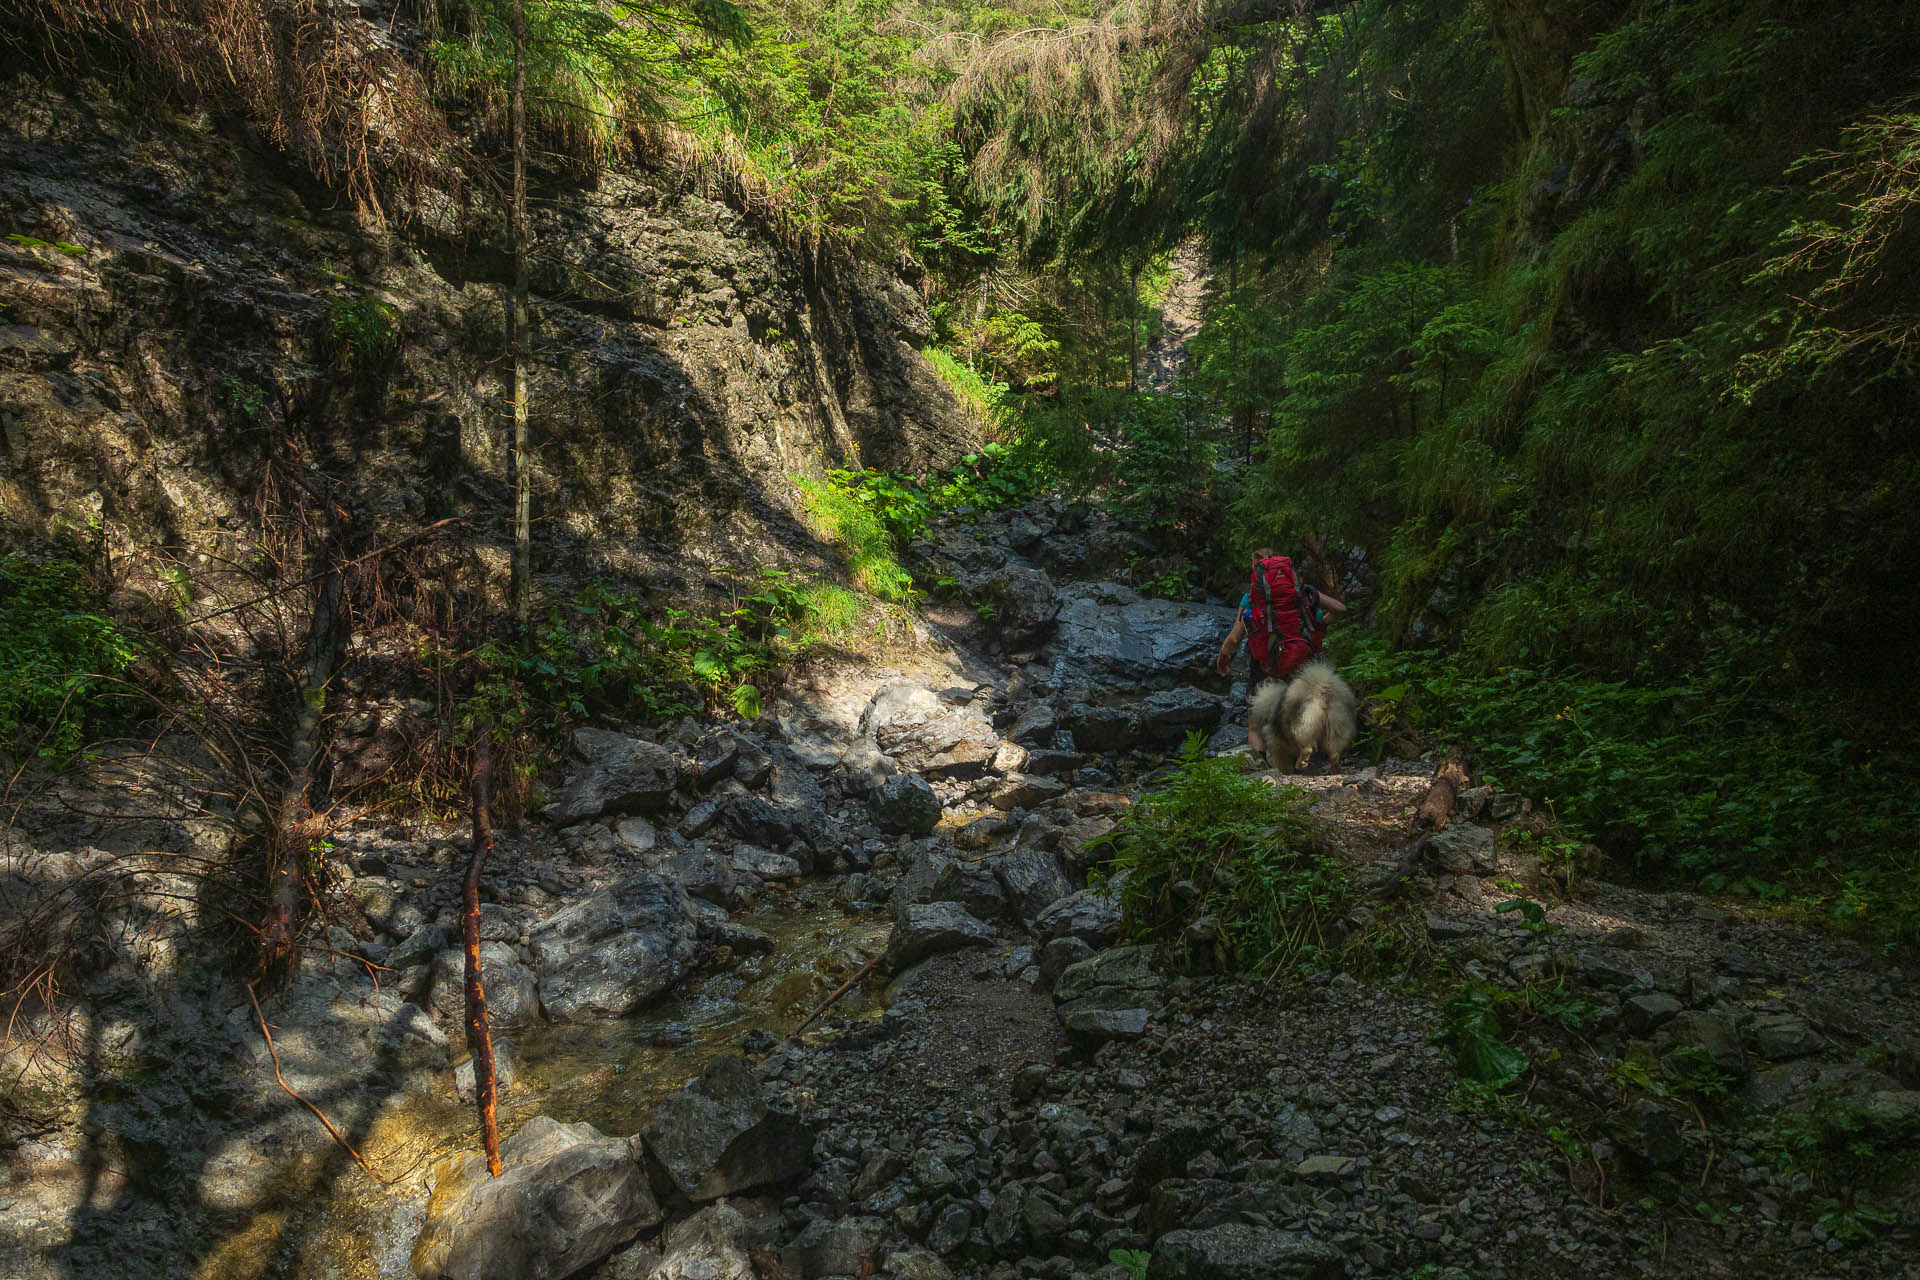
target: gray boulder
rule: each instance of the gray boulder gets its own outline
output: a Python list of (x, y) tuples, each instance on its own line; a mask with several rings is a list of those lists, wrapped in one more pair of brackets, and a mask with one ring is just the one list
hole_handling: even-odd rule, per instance
[(995, 940), (992, 929), (954, 902), (931, 902), (907, 905), (898, 911), (886, 950), (886, 963), (895, 972), (932, 956), (966, 947), (989, 945)]
[(737, 868), (730, 859), (723, 857), (706, 844), (697, 842), (693, 847), (658, 861), (655, 867), (656, 872), (676, 880), (690, 896), (707, 901), (731, 910), (746, 905), (760, 889), (759, 877)]
[(1089, 888), (1071, 894), (1057, 901), (1040, 914), (1034, 925), (1035, 933), (1048, 942), (1063, 937), (1075, 937), (1095, 947), (1110, 945), (1118, 936), (1122, 921), (1122, 910), (1118, 899), (1102, 889)]
[(558, 1023), (627, 1015), (670, 988), (695, 968), (703, 953), (693, 911), (684, 889), (669, 877), (644, 872), (614, 883), (586, 900), (555, 914), (532, 931), (531, 947), (539, 973), (539, 995), (549, 1017)]
[[(482, 980), (491, 1027), (510, 1029), (537, 1023), (541, 1017), (534, 973), (521, 961), (516, 948), (503, 942), (483, 942), (480, 947)], [(429, 999), (435, 1011), (445, 1018), (461, 1024), (465, 1009), (465, 949), (452, 948), (440, 953), (434, 960)]]
[(711, 1060), (700, 1076), (662, 1101), (642, 1128), (649, 1154), (681, 1194), (698, 1203), (760, 1187), (780, 1184), (800, 1175), (808, 1166), (813, 1140), (811, 1130), (795, 1113), (770, 1108), (761, 1086), (742, 1058), (722, 1055)]
[(931, 896), (932, 901), (957, 903), (973, 916), (982, 920), (996, 919), (1004, 913), (1006, 905), (1005, 895), (1000, 881), (991, 868), (978, 863), (955, 859), (944, 867), (935, 883)]
[(1043, 748), (1051, 744), (1060, 726), (1060, 718), (1054, 708), (1047, 703), (1034, 703), (1025, 708), (1015, 721), (1008, 735), (1012, 741), (1030, 748)]
[(1494, 832), (1489, 828), (1469, 823), (1455, 823), (1424, 836), (1420, 843), (1420, 853), (1434, 869), (1453, 875), (1483, 875), (1498, 869)]
[(1206, 669), (1235, 618), (1231, 608), (1141, 598), (1135, 591), (1113, 583), (1078, 584), (1059, 587), (1058, 629), (1051, 650), (1096, 679), (1117, 684), (1141, 684), (1169, 676), (1185, 676)]
[(986, 717), (970, 705), (957, 706), (932, 689), (912, 680), (893, 680), (877, 690), (862, 714), (860, 728), (898, 767), (933, 780), (975, 778), (983, 775), (1002, 743)]
[(1145, 736), (1136, 712), (1124, 707), (1075, 704), (1066, 716), (1066, 726), (1073, 736), (1075, 749), (1082, 751), (1109, 752), (1122, 750), (1143, 742)]
[(858, 1216), (834, 1220), (817, 1219), (809, 1223), (780, 1255), (788, 1273), (806, 1277), (852, 1276), (860, 1273), (863, 1265), (876, 1263), (890, 1232), (885, 1219), (868, 1216)]
[(1008, 638), (1017, 642), (1033, 642), (1050, 634), (1055, 624), (1060, 603), (1053, 582), (1045, 572), (1021, 561), (1008, 559), (985, 574), (961, 582), (971, 600), (992, 606), (994, 622)]
[(501, 1145), (502, 1176), (489, 1178), (482, 1155), (473, 1152), (444, 1161), (437, 1172), (434, 1197), (411, 1259), (416, 1273), (424, 1280), (561, 1280), (594, 1263), (643, 1230), (660, 1222), (663, 1215), (651, 1192), (637, 1139), (609, 1138), (586, 1123), (567, 1125), (537, 1115)]
[(923, 836), (933, 831), (940, 818), (942, 807), (928, 782), (916, 774), (904, 773), (888, 777), (875, 788), (869, 803), (869, 811), (876, 825), (886, 832)]
[[(515, 1083), (518, 1072), (518, 1055), (510, 1039), (496, 1035), (491, 1038), (497, 1095), (503, 1099)], [(460, 1102), (470, 1104), (475, 1101), (476, 1088), (474, 1060), (469, 1056), (461, 1059), (454, 1067), (455, 1092)]]
[(1005, 811), (1038, 807), (1065, 794), (1068, 785), (1056, 777), (1020, 774), (1013, 774), (995, 786), (989, 799), (994, 808)]
[(1346, 1273), (1343, 1257), (1334, 1246), (1311, 1238), (1256, 1225), (1225, 1223), (1202, 1230), (1177, 1230), (1164, 1234), (1154, 1243), (1147, 1280), (1342, 1280)]
[(665, 1255), (649, 1274), (648, 1280), (759, 1280), (759, 1271), (754, 1267), (749, 1252), (758, 1234), (744, 1214), (725, 1202), (706, 1206), (692, 1216), (668, 1227), (664, 1239)]
[(1022, 845), (993, 860), (991, 866), (1000, 881), (1016, 916), (1029, 927), (1049, 908), (1073, 891), (1053, 854), (1045, 849)]
[(655, 812), (665, 807), (677, 782), (677, 763), (672, 751), (653, 743), (604, 730), (585, 728), (575, 731), (574, 748), (587, 762), (561, 789), (554, 801), (544, 811), (544, 817), (564, 827), (609, 813)]

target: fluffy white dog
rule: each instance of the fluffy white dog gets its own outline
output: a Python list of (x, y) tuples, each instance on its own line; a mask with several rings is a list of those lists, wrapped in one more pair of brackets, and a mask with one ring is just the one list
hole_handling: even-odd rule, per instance
[(1335, 766), (1356, 733), (1356, 700), (1353, 691), (1328, 663), (1316, 660), (1300, 668), (1288, 682), (1267, 681), (1256, 690), (1249, 718), (1265, 744), (1272, 767), (1283, 774), (1303, 769), (1316, 748)]

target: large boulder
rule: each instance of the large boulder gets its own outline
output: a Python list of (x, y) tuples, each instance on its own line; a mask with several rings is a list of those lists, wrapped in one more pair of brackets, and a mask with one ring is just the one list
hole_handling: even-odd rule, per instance
[(1003, 887), (1014, 912), (1022, 922), (1030, 926), (1054, 903), (1069, 895), (1072, 890), (1054, 855), (1045, 849), (1022, 845), (995, 859), (991, 864)]
[(724, 1201), (706, 1206), (693, 1215), (670, 1226), (663, 1235), (664, 1256), (647, 1275), (648, 1280), (759, 1280), (761, 1273), (752, 1263), (751, 1250), (756, 1241), (752, 1224), (741, 1211)]
[(875, 788), (869, 803), (869, 811), (875, 823), (881, 830), (891, 833), (924, 836), (932, 832), (940, 819), (942, 806), (928, 782), (916, 774), (904, 773), (888, 777)]
[(921, 774), (930, 780), (976, 778), (986, 771), (1002, 744), (988, 719), (969, 702), (957, 704), (916, 680), (892, 680), (878, 688), (863, 713), (860, 728), (900, 769)]
[(643, 1230), (660, 1222), (663, 1215), (651, 1191), (638, 1139), (610, 1138), (586, 1123), (566, 1124), (537, 1115), (501, 1145), (503, 1172), (498, 1179), (488, 1176), (483, 1155), (470, 1153), (446, 1160), (437, 1171), (428, 1216), (415, 1245), (411, 1263), (422, 1280), (561, 1280), (594, 1263)]
[(575, 731), (574, 748), (586, 761), (543, 812), (548, 819), (563, 827), (611, 813), (654, 812), (666, 807), (678, 780), (678, 764), (672, 752), (654, 743), (605, 730), (584, 728)]
[(642, 1128), (650, 1157), (681, 1194), (698, 1203), (760, 1187), (780, 1184), (800, 1175), (808, 1166), (813, 1140), (812, 1130), (795, 1114), (769, 1106), (761, 1085), (741, 1058), (722, 1055), (711, 1060), (700, 1076), (661, 1102)]
[(1077, 704), (1070, 708), (1065, 718), (1065, 724), (1072, 735), (1075, 748), (1080, 751), (1111, 752), (1123, 750), (1141, 743), (1146, 738), (1138, 714), (1129, 707)]
[(969, 599), (977, 605), (991, 606), (993, 620), (1007, 638), (1017, 642), (1031, 642), (1045, 638), (1054, 628), (1059, 607), (1058, 597), (1052, 581), (1045, 572), (1018, 560), (1007, 560), (983, 574), (959, 580)]
[(1141, 729), (1149, 739), (1158, 742), (1178, 742), (1194, 729), (1210, 730), (1219, 724), (1225, 708), (1224, 701), (1219, 697), (1194, 687), (1182, 687), (1155, 692), (1147, 698), (1140, 711)]
[[(539, 1022), (540, 1013), (534, 974), (520, 959), (515, 947), (502, 942), (483, 942), (480, 947), (482, 979), (490, 1024), (501, 1029), (511, 1029)], [(465, 1007), (465, 949), (451, 948), (440, 953), (434, 960), (429, 998), (436, 1013), (458, 1024), (463, 1019)]]
[(1346, 1273), (1342, 1253), (1329, 1243), (1255, 1224), (1226, 1223), (1200, 1230), (1179, 1229), (1161, 1236), (1154, 1244), (1147, 1274), (1149, 1280), (1342, 1280)]
[(532, 932), (530, 944), (539, 973), (539, 995), (549, 1017), (560, 1022), (627, 1015), (670, 988), (694, 968), (703, 954), (694, 914), (684, 889), (669, 877), (644, 872), (622, 880), (547, 919)]
[(1077, 938), (1096, 948), (1109, 945), (1118, 937), (1122, 921), (1122, 909), (1117, 897), (1101, 889), (1088, 888), (1060, 899), (1043, 911), (1034, 924), (1035, 933), (1047, 942), (1064, 937)]
[(1059, 587), (1058, 628), (1051, 651), (1096, 680), (1121, 685), (1138, 685), (1205, 672), (1235, 619), (1232, 608), (1143, 598), (1126, 587), (1111, 583), (1078, 583)]
[(993, 930), (956, 902), (926, 902), (906, 905), (898, 909), (886, 952), (886, 963), (896, 972), (935, 955), (972, 946), (990, 945), (994, 940)]

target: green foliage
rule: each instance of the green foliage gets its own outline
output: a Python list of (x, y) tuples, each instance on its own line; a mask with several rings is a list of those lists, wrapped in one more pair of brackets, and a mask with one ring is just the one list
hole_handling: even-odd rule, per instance
[(858, 486), (851, 473), (833, 472), (824, 481), (804, 476), (793, 477), (803, 496), (809, 521), (819, 534), (836, 545), (845, 556), (853, 583), (861, 590), (887, 601), (904, 601), (913, 598), (912, 577), (896, 559), (893, 535), (883, 511), (896, 509), (891, 503), (884, 509), (878, 500), (895, 496), (889, 491)]
[(1597, 679), (1559, 664), (1508, 667), (1478, 674), (1432, 652), (1391, 651), (1376, 638), (1352, 633), (1337, 640), (1349, 679), (1396, 694), (1396, 709), (1415, 725), (1444, 731), (1472, 743), (1476, 760), (1512, 788), (1546, 802), (1559, 821), (1630, 851), (1643, 868), (1682, 870), (1714, 889), (1760, 887), (1754, 877), (1791, 877), (1837, 918), (1910, 940), (1920, 936), (1910, 832), (1920, 820), (1920, 800), (1910, 787), (1911, 761), (1822, 733), (1817, 710), (1800, 706), (1803, 691), (1778, 669), (1778, 647), (1771, 636), (1743, 636), (1733, 629), (1720, 649), (1701, 654), (1671, 678)]
[(1151, 1253), (1145, 1250), (1131, 1249), (1112, 1249), (1109, 1253), (1109, 1262), (1123, 1270), (1130, 1280), (1145, 1280), (1151, 1261)]
[(1166, 941), (1197, 915), (1215, 915), (1223, 938), (1243, 966), (1257, 973), (1284, 977), (1328, 962), (1339, 942), (1339, 923), (1353, 899), (1344, 863), (1321, 850), (1298, 791), (1276, 789), (1261, 776), (1245, 774), (1237, 757), (1206, 758), (1202, 736), (1190, 738), (1179, 766), (1163, 786), (1127, 811), (1109, 838), (1115, 870), (1128, 872), (1120, 898), (1131, 930), (1141, 940)]
[(1009, 413), (1006, 398), (1010, 389), (1005, 382), (990, 381), (971, 365), (962, 362), (944, 348), (930, 347), (921, 352), (930, 366), (949, 386), (965, 408), (977, 418), (996, 427), (1004, 426)]
[(1489, 984), (1473, 982), (1462, 986), (1442, 1007), (1442, 1036), (1454, 1053), (1456, 1066), (1469, 1081), (1495, 1089), (1514, 1083), (1528, 1068), (1527, 1057), (1507, 1043), (1500, 1011), (1506, 994)]
[(337, 298), (330, 306), (328, 314), (328, 336), (332, 348), (342, 363), (351, 364), (377, 360), (390, 353), (397, 346), (400, 330), (400, 313), (398, 308), (370, 294), (360, 293)]
[(1002, 510), (1031, 499), (1043, 489), (1046, 480), (1018, 447), (997, 442), (984, 445), (979, 453), (965, 455), (957, 465), (924, 481), (872, 470), (829, 472), (824, 482), (795, 478), (817, 519), (850, 530), (846, 535), (828, 534), (847, 547), (858, 537), (869, 554), (892, 556), (893, 549), (920, 536), (934, 515), (963, 512), (981, 513)]
[(744, 718), (760, 714), (760, 686), (828, 631), (811, 618), (811, 604), (824, 601), (838, 611), (837, 597), (796, 581), (784, 570), (767, 568), (738, 582), (730, 606), (711, 616), (672, 607), (651, 614), (636, 597), (592, 586), (548, 610), (525, 649), (491, 640), (474, 655), (481, 673), (473, 696), (461, 708), (463, 732), (485, 723), (497, 733), (550, 737), (566, 724), (595, 714), (652, 720), (726, 704)]
[(64, 562), (38, 563), (14, 556), (0, 556), (0, 649), (7, 657), (0, 665), (0, 749), (10, 754), (33, 753), (52, 758), (68, 757), (127, 710), (121, 682), (139, 655), (135, 639), (98, 610), (97, 594), (88, 576), (76, 565)]

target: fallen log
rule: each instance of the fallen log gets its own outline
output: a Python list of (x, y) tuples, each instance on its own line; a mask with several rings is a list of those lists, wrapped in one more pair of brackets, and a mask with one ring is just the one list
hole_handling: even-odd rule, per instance
[(1430, 786), (1417, 805), (1412, 818), (1412, 827), (1416, 832), (1436, 830), (1447, 826), (1459, 793), (1469, 785), (1470, 776), (1465, 756), (1457, 750), (1452, 750), (1437, 768)]
[(479, 891), (480, 877), (492, 844), (488, 804), (491, 765), (489, 732), (483, 727), (476, 741), (472, 780), (473, 831), (472, 847), (463, 885), (462, 931), (465, 957), (465, 1008), (469, 1051), (474, 1065), (475, 1096), (489, 1173), (496, 1178), (502, 1173), (497, 1116), (497, 1082), (482, 974)]

